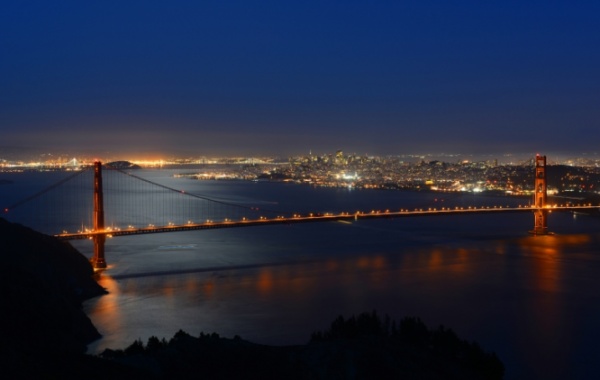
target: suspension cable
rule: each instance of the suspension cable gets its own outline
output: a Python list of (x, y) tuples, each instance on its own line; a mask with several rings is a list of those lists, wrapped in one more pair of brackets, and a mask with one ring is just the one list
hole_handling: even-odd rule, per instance
[(80, 175), (91, 168), (87, 167), (82, 170), (77, 172), (38, 192), (32, 195), (21, 200), (16, 202), (4, 209), (4, 212), (7, 213), (11, 210), (24, 204), (37, 198), (42, 195), (67, 182)]
[[(133, 174), (124, 171), (120, 169), (114, 168), (109, 168), (110, 170), (114, 170), (123, 174), (139, 180), (150, 184), (167, 190), (199, 199), (227, 206), (236, 207), (244, 209), (253, 210), (257, 209), (257, 207), (243, 205), (224, 201), (216, 200), (215, 199), (200, 195), (186, 192), (182, 190), (180, 190), (161, 184), (157, 183)], [(272, 210), (266, 209), (261, 208), (261, 210), (268, 212), (277, 213), (281, 213), (281, 211)]]

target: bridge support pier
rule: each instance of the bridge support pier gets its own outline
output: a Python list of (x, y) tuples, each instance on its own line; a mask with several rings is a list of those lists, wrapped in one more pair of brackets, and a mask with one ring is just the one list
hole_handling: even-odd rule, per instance
[(547, 200), (546, 162), (546, 156), (536, 155), (535, 174), (534, 203), (535, 210), (534, 213), (534, 229), (530, 232), (535, 235), (548, 235), (548, 230), (547, 223), (548, 209), (546, 208)]
[(106, 239), (105, 235), (97, 235), (93, 237), (94, 249), (94, 255), (91, 260), (91, 263), (94, 269), (103, 269), (108, 268), (105, 259), (105, 239)]
[[(94, 164), (94, 192), (93, 196), (94, 200), (93, 223), (93, 228), (95, 232), (104, 231), (104, 217), (103, 198), (102, 175), (102, 166), (101, 162), (97, 161)], [(104, 255), (105, 251), (105, 244), (106, 236), (102, 234), (103, 235), (94, 235), (93, 239), (94, 243), (94, 255), (91, 261), (91, 263), (94, 269), (105, 269), (107, 266)]]

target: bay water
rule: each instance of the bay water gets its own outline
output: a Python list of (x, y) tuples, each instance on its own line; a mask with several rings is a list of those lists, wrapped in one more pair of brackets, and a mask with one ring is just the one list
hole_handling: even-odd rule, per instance
[[(327, 328), (334, 318), (373, 310), (396, 319), (416, 315), (432, 328), (442, 324), (455, 330), (461, 338), (476, 341), (487, 350), (496, 352), (506, 366), (506, 379), (588, 379), (600, 372), (600, 352), (596, 348), (600, 336), (600, 218), (570, 213), (553, 213), (548, 220), (553, 236), (530, 236), (533, 214), (498, 214), (441, 216), (299, 224), (167, 233), (110, 238), (106, 243), (106, 256), (109, 267), (97, 279), (110, 293), (85, 302), (84, 309), (104, 337), (90, 345), (87, 352), (97, 354), (108, 348), (124, 348), (137, 339), (147, 340), (151, 336), (170, 338), (179, 328), (193, 335), (214, 331), (227, 338), (237, 335), (260, 344), (285, 345), (306, 343), (314, 330)], [(281, 182), (201, 181), (172, 176), (182, 170), (141, 170), (139, 176), (192, 193), (276, 210), (300, 212), (346, 212), (409, 208), (528, 204), (528, 199), (466, 194), (337, 188), (320, 188)], [(0, 200), (11, 202), (57, 177), (58, 173), (30, 173), (0, 174), (14, 183), (0, 186)], [(89, 258), (94, 250), (90, 241), (72, 241), (72, 245)]]

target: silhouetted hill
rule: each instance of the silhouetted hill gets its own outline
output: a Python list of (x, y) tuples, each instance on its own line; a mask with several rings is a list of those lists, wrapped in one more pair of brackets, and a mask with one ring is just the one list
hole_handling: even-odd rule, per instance
[(141, 169), (141, 167), (128, 161), (113, 161), (115, 162), (106, 163), (105, 165), (110, 168), (122, 170)]
[(106, 293), (93, 279), (93, 270), (87, 260), (69, 244), (0, 218), (0, 301), (2, 308), (0, 315), (0, 358), (5, 365), (30, 370), (47, 365), (46, 360), (39, 361), (39, 359), (83, 353), (87, 344), (101, 336), (81, 309), (81, 302), (86, 299)]
[(332, 323), (331, 328), (323, 332), (315, 332), (307, 345), (278, 347), (255, 344), (237, 337), (233, 339), (220, 338), (218, 334), (201, 334), (196, 338), (180, 330), (169, 342), (152, 336), (145, 345), (138, 340), (124, 350), (106, 350), (101, 356), (115, 363), (139, 369), (159, 378), (194, 379), (198, 378), (217, 379), (409, 379), (435, 380), (450, 379), (472, 380), (479, 379), (486, 380), (503, 379), (504, 367), (495, 354), (486, 352), (476, 344), (459, 339), (453, 331), (442, 326), (431, 331), (417, 318), (404, 318), (398, 324), (387, 317), (382, 320), (373, 312), (345, 319), (341, 316)]

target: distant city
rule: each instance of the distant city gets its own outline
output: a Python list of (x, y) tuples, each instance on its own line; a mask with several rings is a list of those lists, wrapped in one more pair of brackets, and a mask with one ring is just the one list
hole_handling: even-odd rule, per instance
[[(379, 156), (347, 154), (340, 150), (326, 154), (309, 154), (285, 158), (271, 157), (213, 157), (177, 158), (146, 160), (103, 159), (105, 163), (118, 161), (121, 169), (152, 168), (167, 168), (176, 170), (174, 176), (202, 180), (282, 181), (314, 186), (337, 187), (352, 189), (395, 189), (455, 192), (494, 192), (509, 195), (529, 195), (533, 188), (533, 157), (504, 155), (497, 158), (442, 154)], [(594, 154), (562, 159), (549, 157), (548, 191), (551, 196), (566, 193), (587, 194), (600, 194), (600, 156)], [(64, 154), (43, 154), (33, 160), (0, 158), (0, 172), (40, 171), (57, 170), (74, 171), (90, 165), (98, 158), (68, 156)]]

